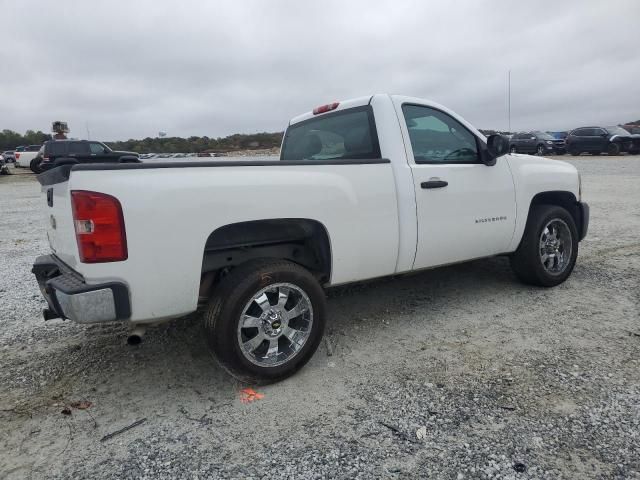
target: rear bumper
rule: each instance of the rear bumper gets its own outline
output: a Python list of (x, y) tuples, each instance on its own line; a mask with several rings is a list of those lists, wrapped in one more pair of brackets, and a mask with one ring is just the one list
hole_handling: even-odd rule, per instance
[(87, 284), (82, 276), (73, 270), (53, 255), (45, 255), (37, 258), (33, 266), (32, 271), (36, 277), (42, 294), (50, 307), (42, 312), (45, 320), (56, 318), (70, 319), (80, 323), (96, 323), (126, 320), (131, 317), (131, 312), (128, 287), (124, 283), (114, 282), (109, 282), (98, 284)]
[(579, 241), (582, 241), (586, 236), (588, 231), (589, 221), (589, 213), (590, 215), (589, 205), (585, 202), (578, 202), (578, 207), (580, 216), (579, 235)]

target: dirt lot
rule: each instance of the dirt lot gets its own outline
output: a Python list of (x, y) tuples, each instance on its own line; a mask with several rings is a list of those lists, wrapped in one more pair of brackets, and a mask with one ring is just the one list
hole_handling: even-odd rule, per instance
[[(201, 335), (201, 321), (197, 315), (149, 331), (144, 343), (134, 348), (125, 345), (126, 329), (121, 326), (83, 326), (57, 320), (44, 323), (39, 316), (43, 303), (29, 269), (35, 256), (48, 250), (40, 217), (39, 184), (28, 174), (0, 177), (0, 359), (0, 478), (505, 478), (640, 478), (640, 157), (596, 158), (570, 158), (582, 173), (584, 197), (591, 205), (591, 227), (571, 279), (555, 289), (536, 289), (517, 283), (505, 258), (495, 258), (330, 292), (328, 334), (332, 356), (324, 343), (305, 370), (285, 382), (259, 389), (265, 398), (246, 405), (240, 401), (239, 386), (214, 364)], [(145, 422), (104, 442), (100, 438), (143, 418)], [(70, 416), (61, 413), (69, 404), (90, 401), (89, 409), (70, 407)]]

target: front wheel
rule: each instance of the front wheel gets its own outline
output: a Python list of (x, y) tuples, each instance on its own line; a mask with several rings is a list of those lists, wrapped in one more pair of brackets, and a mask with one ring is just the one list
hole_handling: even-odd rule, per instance
[(315, 352), (321, 340), (325, 324), (325, 297), (323, 289), (311, 273), (299, 265), (286, 261), (263, 260), (251, 262), (238, 267), (222, 280), (216, 289), (205, 314), (205, 325), (207, 339), (219, 363), (233, 376), (246, 383), (265, 384), (281, 380), (292, 375), (305, 365)]
[(575, 265), (578, 251), (578, 234), (574, 219), (567, 210), (559, 206), (547, 205), (535, 205), (531, 209), (522, 240), (517, 250), (511, 257), (511, 266), (517, 277), (524, 283), (546, 287), (555, 286), (565, 281), (571, 273)]
[(545, 152), (545, 149), (543, 145), (538, 145), (536, 150), (536, 154), (539, 156), (543, 156)]
[(515, 145), (512, 145), (510, 148), (510, 152), (511, 154), (515, 154), (517, 153), (517, 149)]
[(608, 146), (607, 150), (607, 154), (611, 156), (615, 156), (619, 154), (620, 152), (620, 147), (618, 144), (612, 143)]

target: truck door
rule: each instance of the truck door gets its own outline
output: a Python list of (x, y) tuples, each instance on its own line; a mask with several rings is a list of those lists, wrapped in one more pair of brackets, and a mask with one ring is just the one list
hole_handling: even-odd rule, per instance
[(498, 158), (495, 166), (488, 166), (480, 162), (480, 148), (482, 140), (450, 114), (430, 106), (404, 103), (396, 105), (404, 137), (408, 160), (413, 174), (415, 192), (418, 235), (414, 269), (436, 266), (507, 252), (513, 235), (516, 210), (514, 185), (506, 157)]
[(101, 143), (97, 142), (89, 142), (90, 156), (90, 162), (103, 162), (107, 160), (109, 156), (109, 152), (106, 152), (104, 147)]

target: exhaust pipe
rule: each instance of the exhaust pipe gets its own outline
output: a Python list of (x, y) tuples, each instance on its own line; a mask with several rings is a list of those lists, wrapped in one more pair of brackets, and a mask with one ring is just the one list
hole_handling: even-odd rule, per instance
[(133, 329), (130, 333), (127, 339), (127, 344), (132, 346), (134, 345), (138, 345), (141, 343), (146, 330), (143, 326), (138, 326)]

